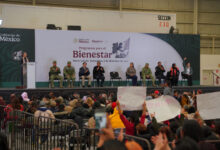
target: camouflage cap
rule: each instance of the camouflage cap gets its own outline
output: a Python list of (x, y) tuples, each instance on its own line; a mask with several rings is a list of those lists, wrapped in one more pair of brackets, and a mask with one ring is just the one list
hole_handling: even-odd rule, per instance
[(68, 61), (67, 64), (71, 64), (71, 61)]
[(54, 59), (53, 63), (57, 63)]
[(149, 63), (145, 63), (145, 65), (149, 65)]

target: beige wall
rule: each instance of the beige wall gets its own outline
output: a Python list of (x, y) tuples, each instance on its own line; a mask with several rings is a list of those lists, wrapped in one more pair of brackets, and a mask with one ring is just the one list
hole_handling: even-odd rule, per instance
[(213, 85), (213, 76), (212, 72), (216, 72), (214, 71), (219, 70), (220, 72), (220, 55), (201, 54), (200, 59), (200, 75), (201, 73), (200, 81), (202, 85)]
[(70, 8), (53, 7), (41, 6), (35, 6), (4, 4), (0, 4), (1, 12), (1, 18), (3, 19), (3, 23), (2, 27), (17, 28), (27, 28), (42, 29), (46, 29), (47, 24), (54, 24), (59, 27), (62, 27), (63, 30), (66, 30), (68, 25), (81, 25), (83, 31), (102, 31), (125, 32), (136, 32), (151, 33), (155, 33), (159, 31), (159, 33), (168, 33), (170, 28), (159, 28), (159, 22), (157, 19), (157, 14), (165, 15), (170, 14), (171, 17), (170, 26), (176, 26), (176, 16), (175, 14), (159, 12), (161, 13), (132, 12), (126, 11), (98, 10)]

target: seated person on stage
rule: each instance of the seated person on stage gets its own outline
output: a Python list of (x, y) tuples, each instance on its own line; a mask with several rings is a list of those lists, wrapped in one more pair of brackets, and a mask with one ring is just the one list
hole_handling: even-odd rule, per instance
[(91, 87), (91, 78), (89, 69), (87, 67), (87, 63), (85, 62), (83, 62), (83, 66), (80, 68), (79, 73), (79, 77), (83, 78), (82, 79), (82, 87), (85, 87), (85, 79), (88, 79), (88, 87)]
[(127, 68), (126, 75), (128, 79), (132, 79), (132, 84), (133, 86), (137, 86), (137, 82), (136, 69), (135, 70), (133, 62), (131, 62), (129, 67)]
[(74, 84), (75, 78), (75, 69), (72, 65), (71, 67), (71, 61), (68, 61), (67, 64), (68, 65), (64, 67), (63, 71), (64, 75), (67, 79), (69, 89), (71, 87), (72, 88)]
[(163, 66), (159, 60), (158, 64), (155, 69), (155, 75), (158, 80), (159, 80), (159, 84), (161, 84), (161, 79), (165, 79), (165, 78), (164, 74), (165, 70)]
[(184, 70), (182, 73), (182, 77), (187, 79), (188, 82), (188, 86), (192, 86), (192, 78), (193, 70), (191, 66), (190, 62), (186, 63), (186, 59), (188, 58), (185, 57), (183, 62)]
[(152, 85), (155, 86), (155, 80), (153, 76), (152, 77), (152, 72), (150, 68), (149, 69), (149, 64), (147, 63), (146, 63), (144, 68), (143, 66), (142, 72), (143, 84), (145, 87), (146, 83), (146, 79), (152, 79)]
[(60, 68), (56, 66), (56, 61), (53, 61), (53, 65), (54, 66), (50, 67), (50, 79), (51, 87), (54, 88), (54, 79), (56, 79), (60, 80), (60, 88), (64, 87), (63, 86), (63, 77), (60, 75), (58, 75), (62, 72), (60, 72)]
[(178, 66), (177, 68), (175, 63), (173, 63), (169, 73), (169, 77), (168, 77), (171, 82), (171, 86), (177, 86), (178, 85), (179, 71)]
[[(101, 63), (99, 60), (97, 63), (97, 67), (96, 65), (93, 70), (93, 76), (95, 80), (96, 78), (97, 82), (97, 86), (99, 87), (99, 86), (103, 87), (104, 79), (105, 81), (104, 73), (105, 73), (104, 69), (101, 65)], [(100, 79), (101, 81), (101, 86), (100, 83)]]

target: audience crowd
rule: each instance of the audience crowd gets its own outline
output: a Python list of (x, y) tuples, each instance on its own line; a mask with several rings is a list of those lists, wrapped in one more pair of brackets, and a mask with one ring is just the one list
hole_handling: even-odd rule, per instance
[[(179, 116), (163, 122), (157, 122), (157, 119), (154, 114), (149, 114), (145, 103), (143, 104), (142, 111), (122, 111), (120, 104), (115, 93), (111, 93), (108, 95), (104, 93), (100, 93), (97, 95), (94, 93), (90, 93), (86, 95), (79, 95), (78, 93), (74, 93), (71, 95), (56, 95), (55, 93), (51, 92), (47, 95), (41, 98), (37, 97), (32, 97), (29, 99), (28, 95), (25, 91), (20, 95), (10, 94), (10, 103), (6, 104), (5, 100), (0, 96), (0, 104), (6, 107), (0, 107), (1, 122), (4, 122), (1, 128), (5, 129), (5, 125), (10, 118), (10, 111), (17, 110), (24, 111), (33, 114), (37, 118), (41, 116), (45, 116), (54, 119), (54, 118), (61, 119), (71, 119), (78, 124), (80, 128), (86, 126), (91, 129), (95, 128), (95, 122), (94, 115), (95, 111), (105, 111), (107, 115), (107, 121), (106, 128), (101, 129), (99, 133), (99, 140), (97, 144), (97, 149), (104, 150), (135, 150), (148, 149), (147, 144), (139, 140), (129, 141), (124, 137), (127, 135), (134, 136), (146, 139), (150, 142), (152, 149), (157, 150), (216, 150), (220, 150), (220, 142), (218, 141), (220, 137), (220, 120), (203, 120), (200, 115), (196, 105), (196, 99), (197, 95), (202, 93), (201, 90), (189, 92), (185, 92), (173, 91), (169, 86), (165, 86), (164, 91), (153, 91), (146, 97), (146, 101), (152, 99), (156, 98), (163, 94), (166, 95), (172, 95), (180, 104), (182, 108)], [(4, 135), (0, 134), (0, 147), (7, 145), (7, 141), (5, 141)], [(215, 140), (219, 142), (210, 142), (210, 140)]]

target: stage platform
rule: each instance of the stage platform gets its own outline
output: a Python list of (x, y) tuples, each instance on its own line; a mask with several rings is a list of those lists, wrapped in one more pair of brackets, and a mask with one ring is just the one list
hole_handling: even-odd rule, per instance
[[(108, 94), (114, 92), (112, 93), (117, 93), (117, 87), (92, 87), (86, 88), (88, 87), (82, 88), (77, 87), (75, 88), (43, 88), (29, 89), (25, 89), (7, 88), (1, 88), (0, 91), (0, 96), (3, 96), (6, 101), (8, 102), (10, 93), (11, 94), (14, 93), (17, 95), (21, 95), (20, 94), (25, 91), (28, 92), (29, 97), (31, 98), (31, 96), (41, 97), (49, 94), (49, 92), (53, 92), (56, 94), (54, 95), (61, 96), (70, 95), (74, 93), (74, 92), (78, 93), (82, 96), (87, 95), (91, 93), (94, 93), (98, 95), (100, 93), (104, 93)], [(205, 93), (207, 92), (211, 92), (220, 91), (220, 86), (190, 86), (192, 87), (184, 86), (177, 86), (172, 88), (173, 90), (186, 91), (201, 90)], [(153, 92), (154, 90), (158, 90), (161, 92), (162, 92), (164, 88), (162, 87), (146, 87), (147, 91), (148, 94)]]

